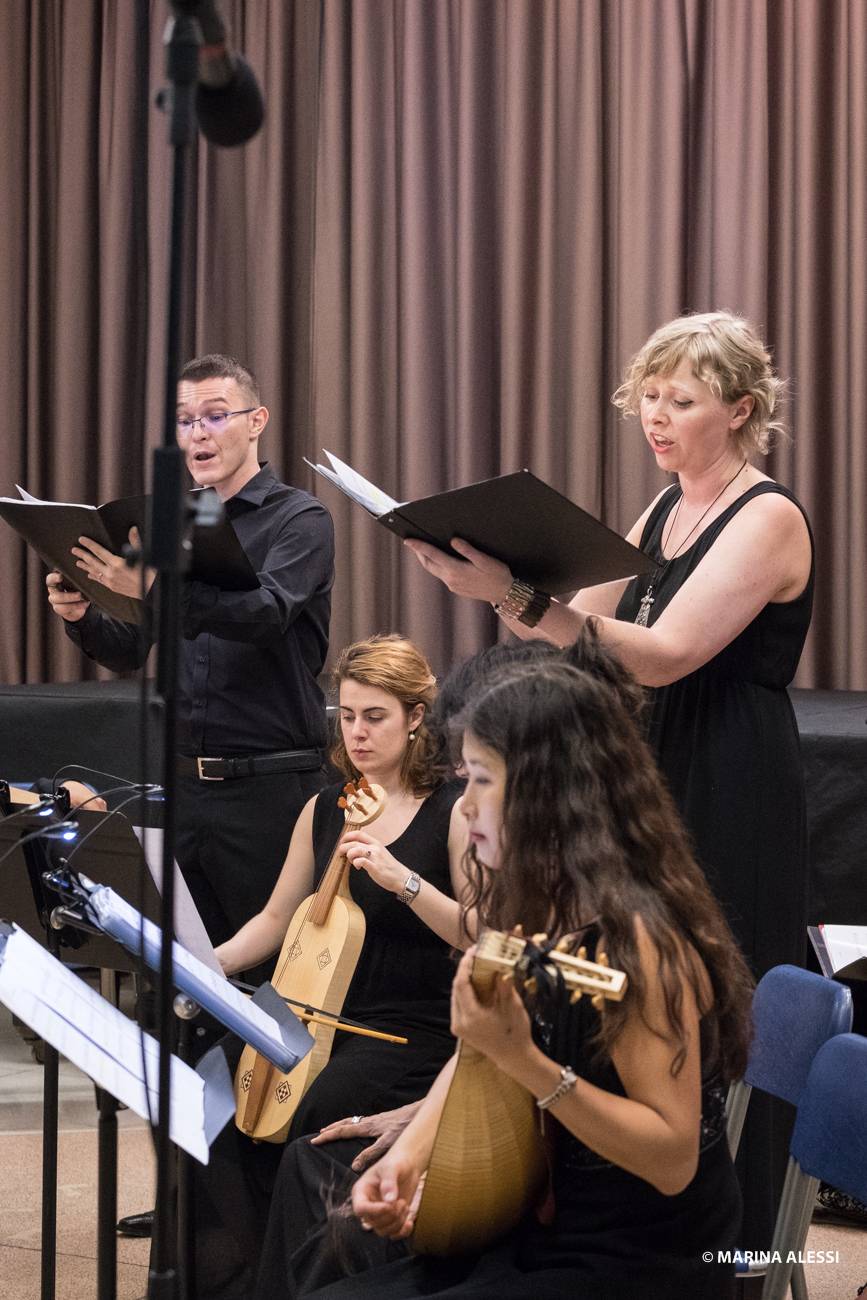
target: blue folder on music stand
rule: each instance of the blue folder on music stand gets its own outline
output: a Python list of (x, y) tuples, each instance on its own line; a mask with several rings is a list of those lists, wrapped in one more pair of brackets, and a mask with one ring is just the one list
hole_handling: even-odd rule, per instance
[[(288, 1072), (313, 1048), (314, 1040), (305, 1026), (289, 1009), (270, 984), (263, 984), (252, 998), (246, 996), (175, 941), (173, 945), (173, 978), (175, 986), (284, 1073)], [(140, 955), (150, 969), (159, 970), (161, 955), (161, 932), (112, 889), (101, 885), (91, 885), (87, 907), (95, 923), (133, 955)]]

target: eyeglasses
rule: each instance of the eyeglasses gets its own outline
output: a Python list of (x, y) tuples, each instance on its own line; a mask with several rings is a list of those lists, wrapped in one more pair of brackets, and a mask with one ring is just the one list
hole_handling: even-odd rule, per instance
[(237, 411), (217, 411), (193, 418), (179, 417), (176, 424), (178, 435), (185, 435), (191, 434), (196, 424), (201, 424), (203, 430), (216, 434), (223, 432), (231, 419), (238, 415), (250, 413), (258, 408), (245, 408)]

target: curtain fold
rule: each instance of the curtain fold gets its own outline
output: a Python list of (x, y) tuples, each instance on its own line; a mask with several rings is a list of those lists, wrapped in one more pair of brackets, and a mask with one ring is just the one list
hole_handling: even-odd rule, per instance
[[(273, 416), (262, 449), (286, 478), (318, 491), (336, 516), (338, 553), (332, 647), (377, 630), (400, 629), (421, 642), (439, 671), (502, 632), (488, 609), (451, 599), (411, 561), (392, 536), (313, 478), (302, 462), (330, 448), (398, 498), (422, 495), (527, 466), (622, 532), (663, 484), (634, 422), (623, 422), (608, 401), (626, 361), (654, 327), (679, 312), (723, 306), (746, 313), (765, 336), (790, 387), (786, 414), (795, 439), (775, 449), (767, 465), (807, 506), (817, 539), (817, 609), (798, 684), (863, 689), (867, 684), (867, 636), (861, 611), (867, 568), (865, 253), (867, 246), (867, 9), (862, 0), (352, 0), (223, 0), (228, 26), (262, 81), (268, 106), (265, 127), (245, 148), (220, 151), (200, 141), (192, 159), (182, 335), (185, 352), (233, 351), (256, 369)], [(152, 104), (163, 74), (164, 0), (16, 0), (0, 7), (0, 71), (8, 111), (0, 143), (0, 250), (5, 302), (0, 325), (6, 368), (6, 495), (20, 482), (40, 496), (97, 502), (147, 486), (150, 451), (161, 439), (171, 162), (166, 119)], [(6, 531), (0, 558), (4, 610), (0, 679), (9, 682), (71, 679), (89, 673), (46, 607), (41, 563)]]

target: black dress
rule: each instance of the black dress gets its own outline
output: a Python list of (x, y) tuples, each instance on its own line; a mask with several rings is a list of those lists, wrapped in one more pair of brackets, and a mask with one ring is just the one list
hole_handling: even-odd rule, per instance
[[(757, 977), (778, 963), (800, 961), (806, 940), (806, 844), (804, 790), (797, 725), (786, 689), (794, 676), (810, 622), (813, 593), (813, 570), (803, 594), (791, 602), (767, 604), (753, 621), (709, 662), (680, 680), (651, 691), (650, 741), (693, 841), (696, 854)], [(648, 624), (652, 625), (698, 566), (727, 525), (749, 501), (770, 491), (795, 499), (776, 483), (763, 482), (748, 490), (702, 532), (692, 547), (666, 564), (659, 548), (665, 523), (681, 495), (678, 485), (665, 492), (648, 518), (639, 546), (665, 566), (656, 584)], [(646, 576), (631, 581), (617, 607), (616, 618), (634, 622), (648, 581)]]
[[(449, 995), (455, 967), (450, 948), (407, 907), (360, 870), (351, 872), (351, 894), (365, 914), (366, 928), (362, 949), (343, 1007), (343, 1014), (372, 1028), (405, 1035), (410, 1040), (406, 1047), (337, 1031), (328, 1064), (310, 1086), (294, 1116), (287, 1144), (252, 1143), (230, 1123), (212, 1146), (211, 1162), (197, 1186), (197, 1294), (214, 1300), (240, 1300), (251, 1293), (270, 1209), (269, 1252), (280, 1253), (280, 1234), (295, 1209), (284, 1204), (296, 1181), (290, 1175), (277, 1178), (279, 1166), (292, 1167), (294, 1140), (354, 1113), (371, 1114), (422, 1098), (455, 1046), (449, 1028)], [(452, 809), (463, 788), (460, 782), (447, 782), (434, 791), (419, 808), (406, 830), (387, 848), (398, 859), (448, 896), (453, 896), (448, 853), (448, 835)], [(340, 784), (323, 789), (314, 807), (313, 834), (315, 881), (318, 885), (343, 825), (343, 813), (337, 806)], [(334, 1145), (349, 1161), (365, 1143)]]
[[(404, 1300), (409, 1297), (487, 1300), (637, 1300), (726, 1300), (733, 1295), (734, 1267), (718, 1261), (720, 1253), (735, 1250), (740, 1220), (740, 1195), (725, 1136), (724, 1090), (710, 1073), (704, 1080), (699, 1165), (691, 1184), (676, 1196), (665, 1196), (644, 1180), (602, 1159), (550, 1116), (553, 1133), (552, 1186), (555, 1214), (544, 1227), (531, 1215), (509, 1239), (480, 1256), (441, 1260), (404, 1257), (383, 1262), (322, 1287), (292, 1289), (292, 1259), (288, 1260), (290, 1283), (273, 1277), (270, 1291), (260, 1287), (259, 1300), (312, 1295), (318, 1300)], [(554, 1024), (536, 1023), (536, 1037), (549, 1056), (614, 1094), (625, 1094), (610, 1057), (596, 1055), (589, 1046), (599, 1020), (587, 998), (556, 1016)]]
[[(651, 691), (650, 741), (691, 837), (699, 861), (757, 978), (777, 963), (803, 964), (806, 940), (807, 854), (804, 787), (797, 727), (787, 689), (797, 668), (813, 609), (814, 565), (803, 594), (789, 602), (767, 604), (753, 621), (709, 662), (680, 680)], [(767, 1249), (788, 1146), (788, 1122), (780, 1111), (763, 1116), (764, 1100), (753, 1097), (738, 1164), (744, 1178), (746, 1249)], [(783, 486), (764, 481), (745, 492), (700, 534), (692, 546), (666, 564), (661, 554), (661, 540), (667, 519), (682, 494), (677, 484), (662, 494), (646, 523), (639, 546), (662, 565), (647, 623), (653, 624), (741, 508), (755, 497), (774, 491), (799, 504)], [(630, 582), (615, 612), (619, 620), (634, 621), (649, 580), (646, 575)], [(769, 1177), (768, 1160), (777, 1172)]]

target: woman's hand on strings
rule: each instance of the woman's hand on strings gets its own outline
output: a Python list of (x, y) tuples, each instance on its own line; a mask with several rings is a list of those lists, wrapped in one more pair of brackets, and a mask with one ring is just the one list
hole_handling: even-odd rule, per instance
[(512, 574), (504, 563), (487, 555), (460, 538), (451, 538), (450, 545), (463, 559), (458, 559), (429, 544), (413, 539), (406, 540), (404, 544), (413, 554), (425, 570), (440, 580), (453, 593), (467, 598), (497, 603), (505, 600), (512, 584)]
[(481, 1052), (507, 1073), (512, 1073), (510, 1067), (521, 1061), (532, 1046), (532, 1035), (529, 1015), (512, 981), (506, 981), (499, 977), (495, 980), (492, 1001), (483, 1004), (479, 999), (471, 982), (472, 963), (476, 948), (471, 946), (462, 958), (453, 982), (451, 998), (451, 1030), (455, 1036)]
[(341, 842), (341, 850), (354, 868), (366, 870), (370, 877), (383, 888), (394, 893), (399, 893), (403, 888), (411, 868), (399, 862), (383, 845), (380, 841), (362, 829), (348, 832)]
[(355, 1172), (361, 1172), (383, 1156), (387, 1152), (420, 1108), (421, 1101), (416, 1101), (401, 1107), (369, 1116), (349, 1117), (333, 1122), (322, 1129), (311, 1140), (311, 1145), (320, 1145), (337, 1140), (359, 1138), (375, 1138), (370, 1146), (364, 1148), (354, 1159), (351, 1166)]

